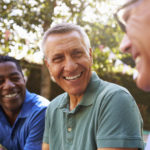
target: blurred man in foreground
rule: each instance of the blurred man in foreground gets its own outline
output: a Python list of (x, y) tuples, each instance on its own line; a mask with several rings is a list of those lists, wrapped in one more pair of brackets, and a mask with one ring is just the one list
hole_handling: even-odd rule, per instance
[[(132, 54), (132, 56), (135, 61), (136, 67), (138, 72), (138, 76), (136, 82), (138, 87), (144, 90), (145, 91), (150, 91), (150, 0), (128, 0), (126, 4), (119, 8), (115, 16), (122, 29), (125, 33), (124, 37), (121, 43), (120, 48), (122, 52), (127, 52)], [(147, 143), (146, 150), (150, 150), (150, 138), (149, 136), (149, 140)]]
[(42, 46), (45, 57), (45, 62), (51, 75), (59, 86), (66, 92), (58, 96), (52, 101), (47, 110), (45, 127), (42, 150), (114, 150), (135, 150), (142, 149), (143, 145), (142, 134), (142, 120), (136, 104), (133, 98), (126, 89), (117, 85), (101, 80), (96, 73), (91, 71), (92, 61), (92, 52), (89, 39), (87, 35), (81, 27), (73, 24), (63, 23), (64, 24), (59, 24), (47, 31), (44, 36)]
[(17, 60), (11, 57), (7, 56), (0, 56), (0, 142), (1, 148), (4, 147), (8, 149), (6, 150), (41, 150), (41, 146), (42, 142), (44, 128), (45, 112), (46, 109), (49, 103), (49, 101), (42, 97), (36, 94), (32, 93), (31, 93), (26, 89), (26, 85), (23, 73), (21, 68)]

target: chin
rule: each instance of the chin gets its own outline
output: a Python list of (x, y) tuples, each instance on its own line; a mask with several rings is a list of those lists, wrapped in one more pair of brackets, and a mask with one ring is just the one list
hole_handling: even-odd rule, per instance
[(139, 88), (143, 90), (143, 91), (150, 92), (150, 83), (144, 80), (140, 80), (139, 77), (136, 82), (138, 87)]

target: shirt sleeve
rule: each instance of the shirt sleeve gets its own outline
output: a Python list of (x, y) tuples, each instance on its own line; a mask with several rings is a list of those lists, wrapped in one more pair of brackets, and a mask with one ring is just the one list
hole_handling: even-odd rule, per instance
[(34, 117), (33, 115), (31, 122), (30, 120), (29, 134), (26, 140), (26, 143), (24, 147), (24, 150), (41, 150), (42, 146), (42, 141), (44, 129), (45, 121), (45, 110), (46, 108), (43, 109), (34, 113)]
[(142, 120), (137, 106), (132, 96), (128, 93), (122, 90), (115, 92), (106, 96), (105, 99), (100, 106), (99, 114), (98, 119), (98, 126), (96, 138), (97, 146), (99, 148), (104, 148), (108, 147), (115, 148), (139, 148), (143, 149), (143, 142), (141, 133), (142, 131)]

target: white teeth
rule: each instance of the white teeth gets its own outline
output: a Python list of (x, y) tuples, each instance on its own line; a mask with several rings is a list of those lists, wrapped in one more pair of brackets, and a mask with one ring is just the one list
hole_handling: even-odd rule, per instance
[(133, 75), (133, 80), (137, 79), (138, 75), (139, 74), (137, 70), (134, 70)]
[(137, 64), (141, 59), (141, 57), (139, 55), (137, 58), (136, 56), (135, 63)]
[(6, 98), (11, 98), (16, 96), (18, 94), (16, 93), (12, 94), (10, 94), (3, 96)]
[(81, 73), (75, 76), (67, 77), (64, 78), (68, 80), (73, 80), (81, 76)]

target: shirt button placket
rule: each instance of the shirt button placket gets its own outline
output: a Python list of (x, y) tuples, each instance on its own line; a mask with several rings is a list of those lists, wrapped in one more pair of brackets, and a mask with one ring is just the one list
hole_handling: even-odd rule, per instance
[(72, 130), (73, 129), (69, 127), (68, 130), (68, 132), (71, 132)]
[(73, 116), (72, 115), (68, 115), (67, 120), (67, 143), (73, 144), (72, 143), (73, 139)]

